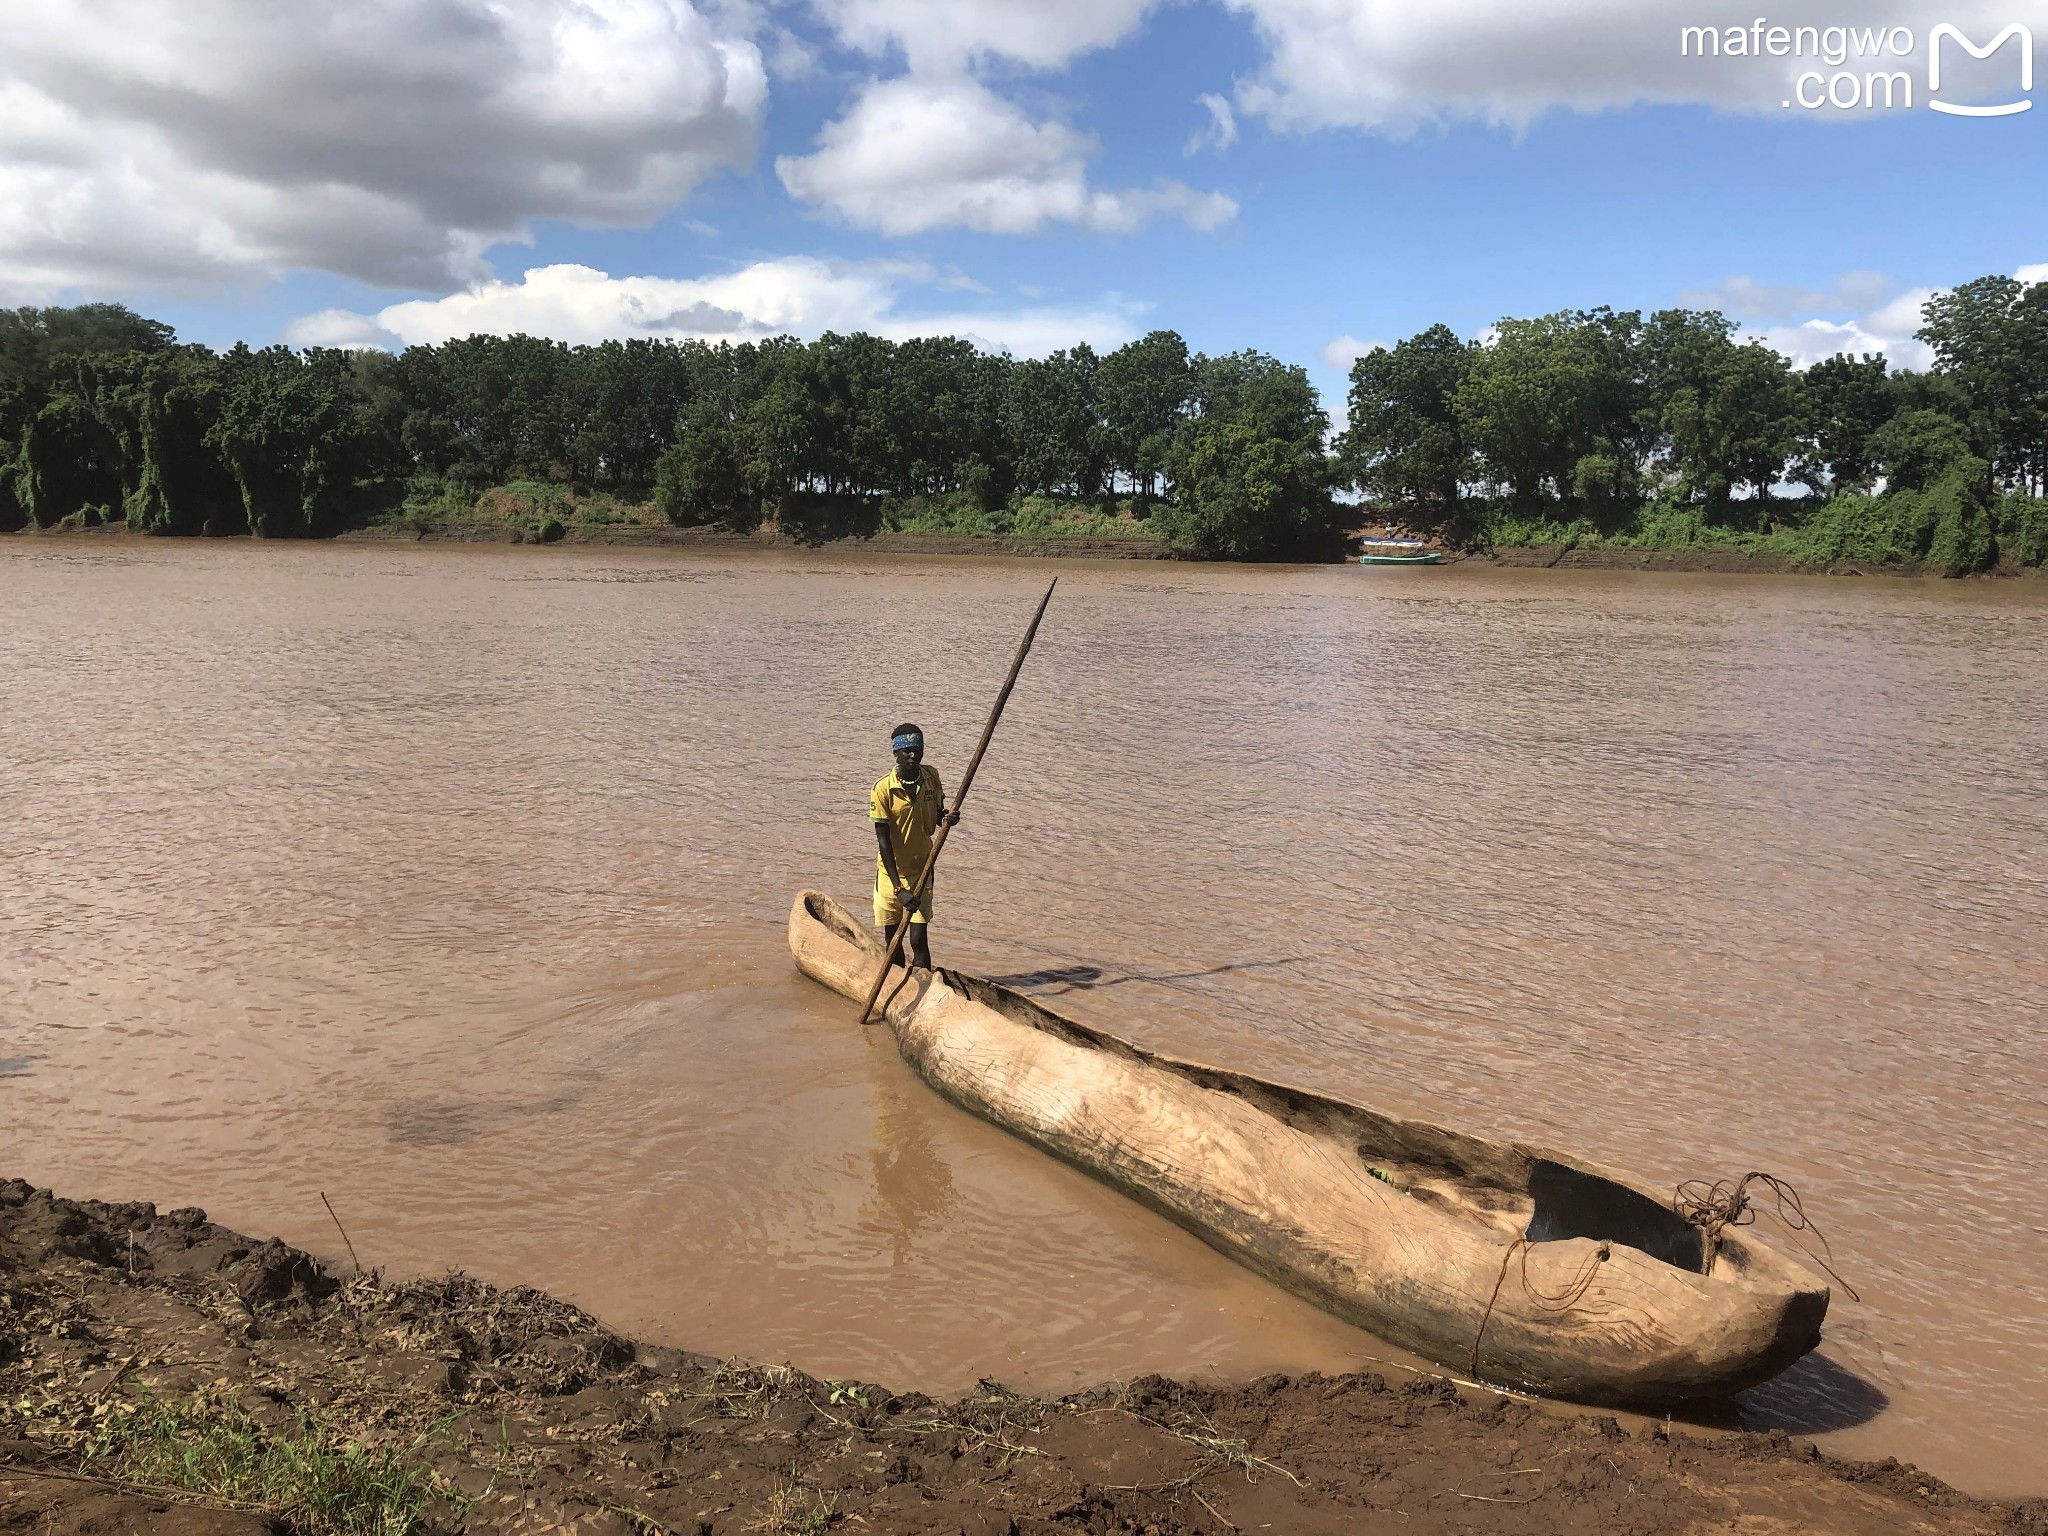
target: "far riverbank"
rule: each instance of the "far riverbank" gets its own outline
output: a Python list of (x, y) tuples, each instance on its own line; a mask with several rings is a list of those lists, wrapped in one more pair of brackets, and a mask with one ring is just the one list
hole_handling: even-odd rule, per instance
[[(1142, 535), (1090, 534), (1001, 535), (889, 532), (821, 541), (795, 538), (770, 525), (746, 535), (711, 527), (678, 527), (648, 523), (528, 525), (501, 519), (376, 525), (339, 534), (332, 543), (559, 544), (573, 546), (743, 551), (812, 548), (884, 554), (1165, 561), (1189, 558), (1159, 540)], [(1447, 554), (1445, 564), (1470, 563), (1512, 568), (1760, 575), (1933, 577), (1939, 574), (1926, 565), (1843, 560), (1821, 565), (1801, 563), (1783, 555), (1723, 548), (1645, 549), (1621, 544), (1557, 544), (1507, 545)], [(66, 527), (21, 531), (16, 538), (148, 538), (116, 523), (94, 528)], [(1983, 579), (2048, 580), (2048, 567), (2017, 567), (1984, 571)]]

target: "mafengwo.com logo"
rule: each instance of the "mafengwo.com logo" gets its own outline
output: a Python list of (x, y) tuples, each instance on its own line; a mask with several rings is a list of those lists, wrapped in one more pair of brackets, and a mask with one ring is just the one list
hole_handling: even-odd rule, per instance
[(2032, 109), (2034, 42), (2030, 27), (2012, 22), (1981, 43), (1952, 23), (1936, 24), (1922, 36), (1909, 26), (1785, 26), (1760, 17), (1748, 26), (1681, 26), (1680, 53), (1686, 57), (1752, 60), (1762, 65), (1784, 60), (1792, 90), (1783, 107), (1813, 111), (1863, 111), (1923, 107), (1959, 117), (2005, 117)]

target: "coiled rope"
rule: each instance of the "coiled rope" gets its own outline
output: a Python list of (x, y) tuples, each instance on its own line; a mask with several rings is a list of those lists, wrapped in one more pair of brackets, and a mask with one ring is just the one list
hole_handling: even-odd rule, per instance
[(1804, 1251), (1856, 1302), (1861, 1296), (1832, 1266), (1832, 1253), (1825, 1235), (1805, 1212), (1797, 1190), (1786, 1181), (1767, 1173), (1752, 1171), (1737, 1181), (1688, 1180), (1676, 1186), (1672, 1210), (1701, 1231), (1703, 1238), (1703, 1274), (1711, 1274), (1726, 1228), (1753, 1225), (1759, 1210), (1749, 1194), (1753, 1183), (1769, 1191), (1775, 1202), (1771, 1213), (1792, 1232), (1810, 1232), (1821, 1251), (1817, 1254), (1802, 1244)]

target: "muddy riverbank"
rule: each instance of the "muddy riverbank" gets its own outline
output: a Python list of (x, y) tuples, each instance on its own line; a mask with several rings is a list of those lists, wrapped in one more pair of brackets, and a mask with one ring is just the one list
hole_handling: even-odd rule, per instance
[(813, 544), (769, 526), (748, 535), (707, 527), (666, 527), (623, 524), (606, 527), (562, 526), (559, 536), (539, 541), (525, 530), (498, 522), (452, 522), (422, 527), (372, 527), (339, 535), (341, 542), (458, 543), (513, 543), (536, 542), (639, 548), (788, 550), (815, 547), (882, 554), (925, 554), (1168, 560), (1180, 558), (1169, 545), (1141, 535), (985, 535), (886, 532)]
[[(613, 1532), (1126, 1532), (1349, 1531), (1822, 1532), (2037, 1533), (2048, 1531), (2048, 1501), (1975, 1501), (1897, 1461), (1842, 1461), (1785, 1435), (1707, 1435), (1570, 1413), (1430, 1376), (1300, 1373), (1217, 1387), (1150, 1377), (1051, 1397), (1013, 1393), (992, 1382), (950, 1400), (638, 1344), (546, 1293), (461, 1278), (400, 1279), (327, 1265), (281, 1242), (240, 1236), (191, 1209), (73, 1201), (15, 1180), (0, 1183), (0, 1531), (66, 1536), (117, 1530), (242, 1533), (321, 1528), (289, 1478), (253, 1498), (225, 1462), (191, 1454), (175, 1477), (164, 1444), (201, 1451), (231, 1431), (243, 1445), (352, 1446), (358, 1463), (377, 1467), (386, 1512), (428, 1530)], [(175, 1429), (152, 1410), (151, 1404), (180, 1405)]]
[[(748, 535), (707, 527), (684, 528), (626, 523), (608, 526), (560, 525), (546, 537), (520, 525), (499, 519), (373, 526), (340, 534), (335, 542), (381, 544), (510, 544), (545, 543), (581, 546), (702, 551), (788, 550), (817, 547), (840, 553), (1171, 561), (1185, 558), (1165, 543), (1143, 536), (1040, 536), (891, 533), (840, 539), (818, 547), (769, 526)], [(1801, 565), (1784, 556), (1727, 549), (1642, 549), (1605, 545), (1559, 545), (1502, 546), (1452, 554), (1447, 562), (1516, 568), (1747, 575), (1930, 577), (1933, 573), (1921, 565), (1893, 565), (1864, 561), (1840, 561), (1824, 566)], [(18, 537), (138, 538), (116, 524), (99, 528), (24, 530)], [(1992, 570), (1986, 577), (2048, 581), (2048, 568), (2030, 567)]]

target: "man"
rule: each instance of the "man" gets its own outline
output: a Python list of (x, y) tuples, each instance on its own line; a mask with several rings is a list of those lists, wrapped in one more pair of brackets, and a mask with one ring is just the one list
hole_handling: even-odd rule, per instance
[(932, 964), (928, 935), (933, 896), (931, 879), (926, 880), (916, 893), (909, 886), (925, 871), (940, 820), (957, 825), (958, 813), (945, 811), (941, 780), (936, 770), (923, 764), (924, 740), (920, 726), (907, 722), (896, 727), (890, 739), (896, 767), (871, 790), (870, 815), (878, 845), (878, 870), (873, 902), (875, 920), (887, 940), (904, 911), (911, 912), (904, 953), (910, 966), (929, 970)]

